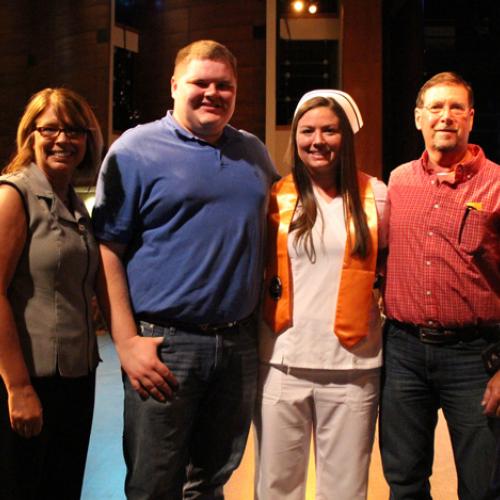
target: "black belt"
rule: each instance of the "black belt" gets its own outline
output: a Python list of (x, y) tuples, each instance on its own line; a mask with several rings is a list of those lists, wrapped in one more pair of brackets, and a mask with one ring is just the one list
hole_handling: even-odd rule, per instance
[(470, 341), (483, 337), (493, 342), (499, 340), (500, 336), (500, 325), (474, 325), (455, 328), (430, 328), (407, 323), (403, 323), (393, 319), (387, 320), (398, 328), (416, 337), (423, 343), (439, 345), (450, 344), (460, 341)]
[(210, 323), (200, 323), (202, 324), (186, 322), (174, 319), (159, 320), (141, 316), (137, 319), (141, 322), (150, 324), (152, 326), (159, 326), (163, 328), (173, 328), (184, 331), (196, 333), (211, 334), (220, 332), (224, 330), (232, 329), (237, 327), (243, 323), (249, 320), (250, 316), (243, 319), (229, 322), (212, 324)]

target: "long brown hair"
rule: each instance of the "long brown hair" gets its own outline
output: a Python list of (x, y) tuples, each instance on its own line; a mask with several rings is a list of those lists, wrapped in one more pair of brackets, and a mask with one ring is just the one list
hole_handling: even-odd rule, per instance
[(95, 115), (87, 101), (77, 93), (67, 88), (45, 88), (32, 96), (27, 105), (18, 125), (16, 141), (17, 148), (12, 159), (7, 166), (3, 169), (3, 173), (12, 173), (25, 167), (35, 160), (33, 135), (38, 117), (51, 105), (57, 117), (66, 125), (88, 129), (86, 153), (77, 170), (82, 181), (93, 182), (95, 178), (95, 173), (100, 163), (103, 145), (103, 140), (99, 124)]
[(301, 210), (290, 226), (290, 231), (295, 231), (295, 244), (303, 243), (305, 251), (312, 263), (315, 261), (316, 254), (312, 238), (312, 229), (315, 223), (319, 211), (314, 194), (310, 174), (298, 155), (296, 136), (299, 121), (306, 112), (317, 107), (327, 107), (339, 118), (340, 130), (342, 137), (338, 166), (334, 171), (336, 191), (342, 196), (344, 207), (344, 220), (346, 225), (348, 238), (350, 237), (349, 224), (352, 219), (354, 227), (354, 241), (351, 241), (351, 255), (365, 259), (372, 250), (369, 230), (366, 215), (363, 209), (358, 183), (354, 144), (354, 135), (346, 115), (341, 106), (333, 99), (325, 97), (314, 97), (303, 104), (297, 111), (292, 122), (291, 131), (287, 152), (287, 157), (292, 169), (292, 173), (298, 192)]

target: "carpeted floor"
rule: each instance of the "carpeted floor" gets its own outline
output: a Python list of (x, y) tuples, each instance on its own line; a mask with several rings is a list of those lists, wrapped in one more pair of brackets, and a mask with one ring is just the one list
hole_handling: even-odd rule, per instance
[(119, 364), (115, 350), (109, 335), (98, 336), (100, 353), (102, 360), (98, 368), (97, 375), (96, 401), (91, 438), (81, 500), (122, 500), (126, 498), (123, 489), (125, 473), (125, 466), (122, 453), (123, 405), (123, 392)]

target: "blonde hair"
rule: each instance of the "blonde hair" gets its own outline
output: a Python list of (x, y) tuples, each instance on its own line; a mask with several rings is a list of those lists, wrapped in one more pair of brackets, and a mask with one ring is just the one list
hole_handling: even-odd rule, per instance
[(225, 46), (213, 40), (198, 40), (180, 49), (177, 54), (175, 61), (174, 72), (174, 76), (192, 60), (199, 59), (206, 59), (216, 61), (222, 61), (232, 68), (235, 78), (237, 75), (237, 60), (230, 50)]
[(84, 158), (78, 168), (83, 180), (90, 182), (94, 180), (96, 172), (101, 160), (103, 145), (103, 139), (99, 124), (95, 115), (87, 101), (77, 93), (67, 88), (45, 88), (31, 97), (20, 120), (17, 131), (16, 144), (17, 148), (10, 163), (3, 169), (3, 173), (12, 173), (21, 169), (35, 161), (33, 134), (35, 130), (37, 118), (51, 105), (55, 114), (62, 123), (69, 126), (78, 127), (88, 130), (86, 152)]

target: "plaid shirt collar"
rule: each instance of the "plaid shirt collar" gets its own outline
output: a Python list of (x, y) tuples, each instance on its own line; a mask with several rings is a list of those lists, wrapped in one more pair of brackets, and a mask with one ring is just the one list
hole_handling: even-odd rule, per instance
[(468, 144), (468, 153), (464, 157), (465, 161), (458, 164), (454, 170), (444, 175), (438, 175), (430, 164), (428, 152), (425, 150), (421, 157), (421, 163), (425, 173), (435, 178), (440, 183), (445, 182), (451, 185), (457, 184), (468, 181), (475, 175), (476, 175), (484, 158), (484, 153), (478, 145)]

